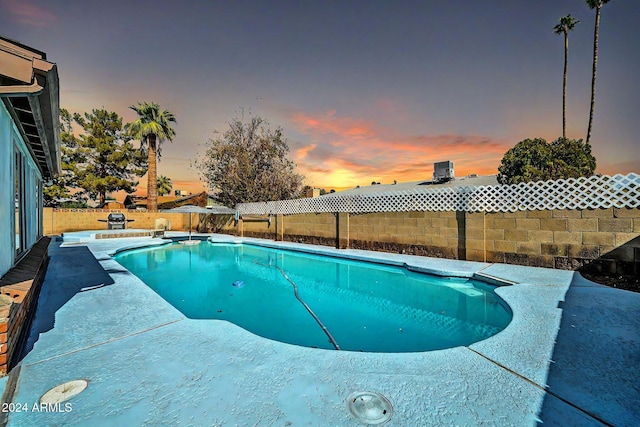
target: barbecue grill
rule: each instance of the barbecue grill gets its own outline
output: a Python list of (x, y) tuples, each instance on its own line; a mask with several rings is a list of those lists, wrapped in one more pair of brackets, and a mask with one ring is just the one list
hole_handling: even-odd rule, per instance
[(123, 213), (111, 213), (108, 215), (108, 219), (104, 220), (105, 219), (98, 219), (99, 222), (107, 222), (107, 229), (111, 230), (112, 229), (125, 229), (128, 222), (132, 222), (136, 220), (126, 219)]
[(120, 213), (109, 213), (107, 221), (108, 229), (124, 229), (126, 228), (126, 224), (127, 222), (125, 217), (124, 214)]

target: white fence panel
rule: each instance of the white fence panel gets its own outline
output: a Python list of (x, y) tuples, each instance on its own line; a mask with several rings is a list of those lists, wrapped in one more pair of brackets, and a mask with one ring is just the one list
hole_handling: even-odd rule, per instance
[(237, 209), (240, 214), (281, 214), (286, 215), (308, 213), (341, 212), (358, 213), (424, 211), (511, 212), (529, 210), (583, 209), (626, 208), (640, 208), (640, 175), (633, 173), (627, 175), (595, 176), (584, 178), (524, 183), (513, 185), (449, 187), (437, 189), (421, 189), (350, 195), (335, 194), (312, 198), (238, 204)]

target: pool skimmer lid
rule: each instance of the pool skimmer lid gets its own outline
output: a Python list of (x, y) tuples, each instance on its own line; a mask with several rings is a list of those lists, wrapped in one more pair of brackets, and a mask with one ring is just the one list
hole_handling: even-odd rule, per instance
[(74, 380), (59, 385), (51, 389), (41, 396), (40, 403), (47, 404), (52, 404), (61, 403), (81, 393), (87, 388), (88, 384), (87, 380)]
[(348, 398), (347, 403), (350, 413), (359, 421), (368, 425), (380, 425), (390, 420), (393, 410), (392, 406), (388, 399), (381, 394), (376, 392), (363, 391), (352, 393)]

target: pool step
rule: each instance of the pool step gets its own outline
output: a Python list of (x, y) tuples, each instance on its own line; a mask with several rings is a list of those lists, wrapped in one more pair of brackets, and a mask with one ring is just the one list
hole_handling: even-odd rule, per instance
[(477, 272), (473, 274), (472, 278), (486, 282), (496, 286), (509, 286), (517, 284), (518, 282), (511, 281), (506, 279), (500, 278), (481, 272)]

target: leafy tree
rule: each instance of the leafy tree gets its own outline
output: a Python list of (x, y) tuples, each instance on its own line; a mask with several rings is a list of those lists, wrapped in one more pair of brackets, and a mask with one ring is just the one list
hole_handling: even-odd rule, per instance
[(600, 15), (602, 6), (611, 0), (585, 0), (590, 9), (596, 9), (594, 36), (594, 45), (593, 56), (592, 75), (591, 96), (589, 120), (586, 140), (587, 145), (590, 142), (595, 104), (595, 95), (596, 75), (598, 48), (598, 39), (600, 20)]
[(591, 153), (591, 145), (580, 140), (573, 140), (560, 137), (549, 145), (543, 138), (527, 139), (519, 142), (505, 154), (499, 167), (498, 181), (503, 184), (514, 184), (525, 182), (544, 180), (574, 178), (593, 175), (596, 167), (596, 159)]
[(60, 203), (60, 207), (65, 208), (69, 208), (84, 209), (88, 208), (86, 201), (76, 200), (74, 201), (67, 201)]
[(61, 183), (58, 177), (53, 177), (50, 182), (44, 184), (43, 191), (43, 205), (46, 207), (59, 207), (61, 199), (69, 198), (72, 196), (71, 193), (67, 187)]
[(87, 113), (74, 115), (74, 121), (81, 126), (84, 132), (78, 139), (78, 145), (74, 167), (78, 187), (82, 188), (87, 195), (94, 199), (98, 196), (100, 204), (105, 203), (106, 193), (115, 191), (124, 190), (129, 193), (134, 191), (138, 183), (134, 178), (143, 176), (146, 172), (146, 153), (135, 149), (123, 127), (122, 120), (115, 112), (109, 112), (103, 109), (94, 109), (91, 114)]
[(561, 179), (585, 177), (592, 176), (596, 168), (596, 160), (591, 151), (591, 145), (588, 143), (583, 143), (582, 139), (576, 140), (563, 138), (559, 138), (551, 143), (551, 179)]
[(536, 181), (547, 179), (550, 173), (549, 169), (550, 161), (550, 147), (544, 139), (539, 138), (533, 139), (526, 139), (517, 143), (514, 147), (508, 150), (505, 154), (499, 167), (498, 181), (503, 184), (514, 184), (522, 182)]
[(568, 56), (568, 32), (574, 29), (576, 24), (580, 22), (569, 14), (559, 19), (559, 23), (554, 28), (555, 34), (564, 34), (565, 49), (564, 50), (564, 62), (563, 85), (563, 130), (562, 137), (566, 139), (566, 104), (567, 82)]
[(170, 123), (176, 123), (176, 117), (170, 112), (166, 110), (161, 110), (159, 105), (155, 103), (145, 103), (140, 103), (136, 106), (129, 106), (140, 116), (135, 121), (127, 125), (127, 129), (132, 137), (140, 141), (142, 147), (148, 147), (148, 171), (147, 194), (147, 209), (150, 211), (157, 211), (157, 161), (161, 156), (161, 143), (166, 139), (172, 141), (175, 136), (175, 132)]
[(245, 123), (244, 118), (230, 121), (228, 130), (220, 137), (210, 140), (202, 160), (195, 162), (202, 178), (215, 193), (215, 197), (219, 203), (233, 208), (237, 203), (290, 199), (301, 195), (303, 177), (295, 172), (295, 164), (286, 158), (289, 148), (280, 128), (272, 130), (265, 119), (255, 116)]
[(165, 176), (159, 176), (157, 180), (157, 189), (158, 195), (163, 196), (170, 193), (172, 189), (172, 183), (171, 179)]
[(75, 164), (78, 160), (78, 143), (73, 131), (73, 119), (68, 110), (61, 108), (60, 113), (61, 162), (61, 173), (50, 180), (43, 188), (43, 204), (47, 207), (54, 207), (61, 206), (61, 199), (70, 199), (69, 202), (78, 202), (81, 198), (81, 194), (72, 194), (70, 188), (77, 188), (77, 176), (75, 172)]

